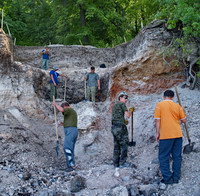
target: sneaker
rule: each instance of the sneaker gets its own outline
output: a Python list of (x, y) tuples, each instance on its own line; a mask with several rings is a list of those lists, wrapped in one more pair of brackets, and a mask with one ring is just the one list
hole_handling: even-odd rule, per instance
[(170, 180), (165, 180), (163, 179), (159, 182), (166, 184), (173, 184), (174, 182), (172, 178), (168, 179)]
[(178, 178), (177, 180), (173, 179), (173, 183), (178, 184), (179, 182)]
[(66, 172), (70, 172), (74, 171), (74, 168), (72, 167), (68, 167), (66, 170)]

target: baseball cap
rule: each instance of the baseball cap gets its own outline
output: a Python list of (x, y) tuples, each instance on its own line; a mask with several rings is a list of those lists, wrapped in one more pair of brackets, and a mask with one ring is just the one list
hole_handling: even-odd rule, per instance
[(127, 96), (128, 98), (128, 94), (124, 91), (123, 91), (118, 94), (118, 98), (123, 96)]
[(53, 66), (53, 70), (58, 70), (59, 69), (58, 66)]

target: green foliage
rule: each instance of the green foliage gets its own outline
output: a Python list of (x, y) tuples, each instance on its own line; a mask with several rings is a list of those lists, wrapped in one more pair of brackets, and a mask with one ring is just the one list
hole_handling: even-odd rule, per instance
[[(192, 36), (196, 37), (200, 37), (200, 7), (199, 0), (130, 0), (108, 0), (104, 1), (100, 0), (31, 0), (5, 0), (0, 2), (0, 11), (4, 8), (4, 21), (8, 24), (13, 38), (17, 38), (17, 45), (45, 45), (51, 43), (93, 45), (97, 47), (111, 47), (133, 39), (144, 26), (156, 19), (168, 19), (167, 25), (169, 29), (173, 29), (177, 27), (177, 23), (184, 25), (178, 27), (183, 29), (184, 41)], [(179, 46), (184, 45), (182, 38), (179, 40)], [(4, 30), (7, 31), (7, 30), (4, 24)]]
[(177, 23), (181, 22), (183, 26), (184, 36), (185, 38), (189, 38), (192, 36), (196, 37), (200, 37), (200, 5), (199, 0), (157, 0), (160, 2), (161, 8), (157, 14), (157, 17), (161, 18), (168, 19), (168, 29), (172, 29), (177, 27)]

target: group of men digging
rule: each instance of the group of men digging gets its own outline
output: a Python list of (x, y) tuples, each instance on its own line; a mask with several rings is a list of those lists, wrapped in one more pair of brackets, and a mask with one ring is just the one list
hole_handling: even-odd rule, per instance
[[(159, 151), (158, 155), (161, 173), (163, 178), (161, 181), (162, 183), (169, 184), (178, 183), (180, 179), (181, 175), (182, 147), (182, 138), (183, 136), (181, 128), (180, 123), (186, 123), (186, 116), (184, 111), (182, 107), (177, 103), (173, 102), (174, 94), (173, 90), (166, 90), (163, 96), (164, 100), (156, 104), (154, 115), (156, 127), (156, 139), (159, 143)], [(132, 107), (128, 109), (126, 105), (128, 99), (128, 95), (126, 92), (122, 92), (117, 95), (117, 100), (112, 109), (112, 123), (111, 130), (114, 140), (113, 162), (114, 166), (120, 168), (129, 167), (132, 165), (127, 162), (128, 144), (129, 143), (127, 125), (126, 127), (125, 115), (128, 119), (133, 114), (134, 108)], [(53, 100), (53, 104), (64, 116), (64, 123), (63, 123), (65, 135), (64, 144), (64, 151), (66, 156), (67, 166), (67, 171), (71, 171), (75, 169), (74, 149), (78, 134), (77, 123), (77, 114), (75, 110), (70, 107), (69, 103), (65, 102), (61, 106)], [(96, 88), (100, 89), (100, 82), (98, 74), (95, 73), (95, 68), (91, 66), (91, 72), (87, 75), (86, 79), (88, 83), (87, 94), (87, 99), (89, 100), (91, 94), (91, 99), (94, 103), (95, 99)], [(58, 72), (57, 74), (58, 67), (54, 67), (50, 73), (51, 81), (51, 86), (57, 86), (57, 81), (55, 78), (59, 76)], [(172, 158), (172, 167), (170, 170), (170, 160)], [(52, 92), (51, 96), (56, 95)]]

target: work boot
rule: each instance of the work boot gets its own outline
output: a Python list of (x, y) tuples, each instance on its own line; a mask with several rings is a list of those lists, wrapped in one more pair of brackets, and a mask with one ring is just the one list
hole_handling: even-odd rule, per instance
[(173, 183), (178, 184), (179, 182), (179, 180), (177, 179), (173, 179)]
[(119, 168), (124, 168), (131, 167), (131, 164), (127, 162), (126, 162), (122, 164), (120, 164)]
[(159, 182), (166, 184), (173, 184), (174, 182), (172, 178), (168, 179), (170, 180), (165, 180), (163, 179)]
[(117, 168), (119, 167), (119, 164), (114, 164), (114, 167)]

